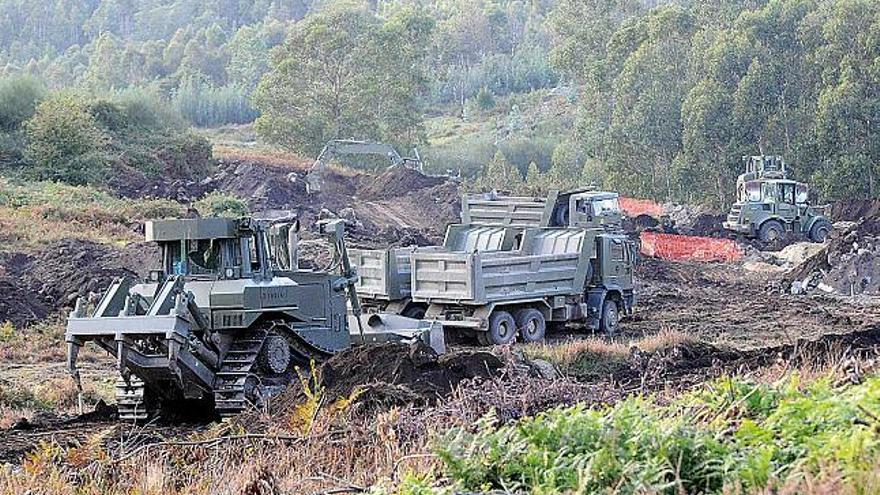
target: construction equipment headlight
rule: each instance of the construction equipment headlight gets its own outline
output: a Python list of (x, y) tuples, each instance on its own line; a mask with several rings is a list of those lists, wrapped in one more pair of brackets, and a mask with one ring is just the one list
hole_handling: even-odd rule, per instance
[(150, 282), (158, 283), (161, 280), (163, 272), (160, 270), (150, 270), (148, 274), (148, 278)]
[(234, 278), (235, 274), (235, 270), (232, 268), (226, 268), (224, 273), (226, 278), (229, 279)]

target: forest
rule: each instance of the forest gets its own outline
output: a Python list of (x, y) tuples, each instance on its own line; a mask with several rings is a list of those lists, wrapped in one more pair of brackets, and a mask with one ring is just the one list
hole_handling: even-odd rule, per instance
[[(875, 197), (880, 187), (880, 143), (875, 136), (880, 118), (880, 4), (871, 0), (683, 0), (679, 1), (597, 0), (373, 0), (365, 1), (243, 0), (107, 0), (27, 2), (23, 0), (0, 0), (0, 98), (25, 104), (3, 108), (0, 142), (0, 164), (62, 181), (66, 172), (47, 172), (45, 145), (65, 155), (60, 161), (87, 169), (106, 144), (99, 135), (79, 130), (88, 147), (58, 150), (31, 120), (64, 102), (86, 108), (87, 119), (102, 121), (91, 101), (105, 101), (124, 108), (152, 105), (192, 126), (253, 125), (261, 140), (310, 157), (330, 138), (376, 139), (423, 150), (432, 171), (459, 170), (477, 186), (532, 191), (594, 183), (632, 196), (724, 206), (729, 202), (742, 156), (761, 153), (784, 155), (800, 180), (810, 181), (820, 202), (846, 197)], [(479, 140), (458, 139), (444, 149), (438, 138), (455, 134), (462, 126), (481, 126)], [(549, 115), (541, 110), (551, 99), (561, 109)], [(96, 174), (75, 174), (74, 182), (92, 182)]]

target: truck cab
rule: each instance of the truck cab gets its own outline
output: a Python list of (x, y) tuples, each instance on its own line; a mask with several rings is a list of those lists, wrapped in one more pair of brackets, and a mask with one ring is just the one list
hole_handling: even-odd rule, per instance
[(807, 184), (790, 179), (786, 165), (782, 157), (761, 155), (744, 158), (747, 170), (737, 178), (737, 201), (732, 207), (723, 226), (728, 230), (767, 242), (772, 242), (782, 238), (786, 233), (805, 234), (812, 242), (823, 242), (832, 228), (830, 222), (815, 208), (809, 204), (809, 189)]
[(600, 229), (608, 231), (619, 230), (622, 225), (623, 214), (619, 204), (619, 194), (612, 192), (589, 191), (569, 194), (568, 197), (569, 204), (568, 209), (571, 213), (567, 225), (559, 225), (561, 226), (578, 227), (586, 229)]

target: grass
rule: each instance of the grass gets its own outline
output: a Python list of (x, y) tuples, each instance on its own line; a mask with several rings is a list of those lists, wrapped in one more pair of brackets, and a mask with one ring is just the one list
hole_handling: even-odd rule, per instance
[(290, 168), (293, 170), (303, 172), (308, 171), (314, 162), (314, 158), (310, 159), (299, 156), (289, 152), (270, 147), (250, 148), (243, 148), (238, 144), (216, 144), (213, 149), (214, 157), (220, 159), (248, 161), (257, 162), (278, 167)]
[[(73, 413), (78, 405), (75, 383), (65, 370), (66, 348), (64, 341), (64, 328), (62, 322), (47, 321), (17, 330), (8, 323), (0, 324), (0, 393), (0, 428), (4, 428), (23, 417), (30, 417), (37, 411), (50, 411), (60, 413)], [(93, 346), (85, 346), (79, 354), (84, 376), (84, 403), (88, 408), (100, 399), (111, 402), (115, 373), (112, 368), (112, 358)]]
[[(108, 443), (108, 434), (99, 432), (74, 446), (62, 447), (49, 442), (36, 448), (20, 467), (0, 467), (0, 491), (77, 494), (118, 493), (322, 493), (336, 490), (390, 495), (443, 494), (485, 492), (548, 494), (563, 493), (876, 493), (880, 455), (880, 376), (871, 376), (856, 385), (835, 386), (838, 371), (835, 367), (806, 381), (797, 374), (776, 382), (725, 377), (678, 396), (629, 397), (607, 405), (558, 407), (515, 420), (508, 413), (546, 397), (549, 383), (516, 375), (490, 383), (467, 383), (446, 401), (432, 408), (403, 407), (364, 417), (350, 400), (328, 402), (320, 389), (307, 388), (302, 401), (285, 404), (269, 413), (255, 411), (221, 425), (136, 452), (139, 440), (122, 435), (123, 446)], [(610, 343), (566, 343), (559, 355), (578, 355), (575, 349), (619, 353), (627, 346)], [(635, 343), (648, 351), (679, 343), (684, 337), (670, 333)], [(71, 396), (59, 383), (59, 395), (51, 401), (69, 405)], [(235, 439), (245, 432), (256, 437)]]
[(627, 361), (634, 347), (647, 353), (684, 344), (694, 343), (694, 338), (680, 332), (665, 330), (655, 334), (630, 342), (596, 337), (549, 344), (545, 343), (529, 345), (525, 349), (525, 354), (532, 359), (543, 359), (557, 366), (565, 374), (581, 381), (593, 381), (605, 378), (622, 368), (628, 367)]

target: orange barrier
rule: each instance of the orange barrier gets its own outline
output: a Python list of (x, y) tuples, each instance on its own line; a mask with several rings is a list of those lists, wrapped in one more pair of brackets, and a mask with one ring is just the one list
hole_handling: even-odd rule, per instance
[(739, 260), (745, 255), (742, 249), (734, 240), (691, 236), (685, 236), (644, 231), (640, 234), (641, 246), (641, 253), (647, 256), (676, 261), (699, 261), (703, 262), (716, 261), (731, 262)]
[(660, 204), (648, 199), (639, 199), (624, 197), (620, 197), (619, 202), (621, 209), (630, 217), (635, 217), (639, 215), (646, 214), (658, 218), (662, 217), (665, 213), (665, 208)]

